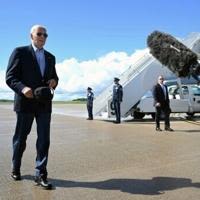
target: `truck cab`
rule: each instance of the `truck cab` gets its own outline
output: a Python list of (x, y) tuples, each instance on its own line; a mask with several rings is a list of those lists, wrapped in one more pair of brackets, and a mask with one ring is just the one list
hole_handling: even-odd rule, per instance
[[(170, 107), (172, 111), (172, 113), (185, 113), (190, 116), (192, 116), (196, 113), (200, 113), (200, 88), (198, 85), (194, 84), (182, 84), (178, 81), (166, 81), (165, 83), (168, 87), (168, 91), (170, 102)], [(153, 105), (153, 98), (152, 91), (150, 90), (142, 97), (137, 106), (132, 112), (132, 116), (136, 119), (142, 119), (145, 115), (149, 115), (150, 114), (154, 119), (155, 117), (155, 108)]]
[[(181, 85), (181, 87), (174, 86), (170, 86), (168, 89), (170, 101), (170, 105), (172, 110), (172, 112), (184, 112), (185, 105), (184, 108), (181, 104), (181, 101), (186, 100), (188, 101), (187, 112), (186, 112), (189, 116), (193, 116), (195, 113), (199, 113), (200, 111), (200, 87), (197, 85)], [(177, 99), (180, 105), (179, 106), (175, 104), (175, 99)], [(180, 110), (181, 111), (177, 110), (176, 106), (178, 106)]]

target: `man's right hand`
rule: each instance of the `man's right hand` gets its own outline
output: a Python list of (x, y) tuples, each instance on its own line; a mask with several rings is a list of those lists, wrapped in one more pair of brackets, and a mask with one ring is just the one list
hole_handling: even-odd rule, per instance
[(22, 91), (22, 93), (23, 93), (25, 97), (29, 98), (33, 98), (33, 94), (32, 89), (28, 87), (24, 87)]

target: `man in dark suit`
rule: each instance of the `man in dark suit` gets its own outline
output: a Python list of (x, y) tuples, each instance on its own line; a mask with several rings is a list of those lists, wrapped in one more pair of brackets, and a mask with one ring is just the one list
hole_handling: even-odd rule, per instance
[(37, 153), (36, 157), (35, 178), (36, 183), (46, 189), (51, 189), (52, 185), (47, 181), (47, 168), (48, 154), (50, 142), (50, 123), (51, 119), (52, 103), (51, 99), (41, 102), (34, 98), (34, 90), (39, 87), (44, 86), (55, 89), (58, 83), (58, 78), (55, 67), (55, 56), (43, 49), (48, 35), (45, 27), (40, 25), (34, 25), (31, 29), (30, 33), (32, 44), (29, 46), (17, 47), (12, 53), (9, 60), (6, 75), (6, 84), (15, 92), (14, 105), (14, 109), (17, 119), (15, 131), (13, 138), (12, 172), (11, 177), (15, 180), (21, 180), (21, 174), (20, 170), (22, 157), (26, 147), (26, 139), (31, 130), (32, 125), (34, 118), (36, 119), (37, 129), (37, 136), (36, 147)]
[(162, 131), (162, 129), (160, 127), (160, 121), (161, 113), (163, 112), (165, 119), (165, 130), (168, 131), (172, 131), (174, 130), (170, 128), (170, 124), (169, 117), (171, 111), (170, 106), (168, 93), (167, 86), (163, 84), (164, 80), (164, 78), (161, 74), (158, 78), (158, 82), (153, 88), (153, 92), (154, 104), (156, 111), (155, 119), (156, 123), (156, 131)]
[(120, 105), (123, 99), (123, 89), (121, 85), (119, 83), (120, 79), (116, 77), (114, 79), (113, 91), (112, 102), (113, 103), (116, 117), (116, 121), (113, 123), (121, 123), (121, 112)]

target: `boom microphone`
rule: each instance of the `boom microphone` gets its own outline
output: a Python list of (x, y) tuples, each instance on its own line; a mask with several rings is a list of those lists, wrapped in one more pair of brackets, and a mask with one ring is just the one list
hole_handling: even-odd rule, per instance
[(159, 61), (164, 65), (166, 66), (179, 77), (184, 77), (192, 75), (199, 83), (198, 75), (200, 74), (200, 65), (198, 62), (198, 57), (196, 53), (195, 53), (187, 47), (172, 36), (168, 34), (158, 31), (154, 31), (148, 36), (147, 40), (147, 44), (150, 50), (150, 53)]

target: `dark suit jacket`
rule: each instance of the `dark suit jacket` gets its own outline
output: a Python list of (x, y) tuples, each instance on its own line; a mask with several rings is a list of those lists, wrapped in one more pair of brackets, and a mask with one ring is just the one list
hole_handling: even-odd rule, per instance
[(94, 96), (93, 92), (88, 92), (87, 97), (87, 106), (93, 107), (93, 104)]
[(119, 84), (114, 84), (113, 89), (113, 93), (112, 100), (116, 102), (122, 102), (123, 98), (123, 87)]
[(164, 85), (164, 86), (166, 90), (166, 98), (165, 98), (164, 92), (161, 86), (159, 85), (161, 84), (156, 84), (153, 88), (153, 92), (154, 104), (155, 107), (155, 104), (159, 102), (161, 104), (161, 108), (169, 108), (169, 98), (168, 93), (167, 86)]
[(45, 103), (40, 103), (33, 99), (26, 98), (22, 93), (22, 89), (26, 86), (30, 87), (33, 90), (41, 86), (48, 86), (47, 81), (51, 79), (55, 79), (58, 83), (58, 78), (55, 67), (55, 56), (54, 56), (45, 50), (44, 52), (45, 56), (45, 62), (46, 64), (45, 69), (44, 76), (42, 77), (38, 63), (32, 45), (29, 46), (19, 47), (14, 50), (11, 55), (9, 61), (6, 73), (6, 82), (9, 87), (15, 92), (14, 105), (14, 110), (17, 112), (24, 112), (28, 113), (35, 112), (51, 112), (52, 102), (50, 100)]

